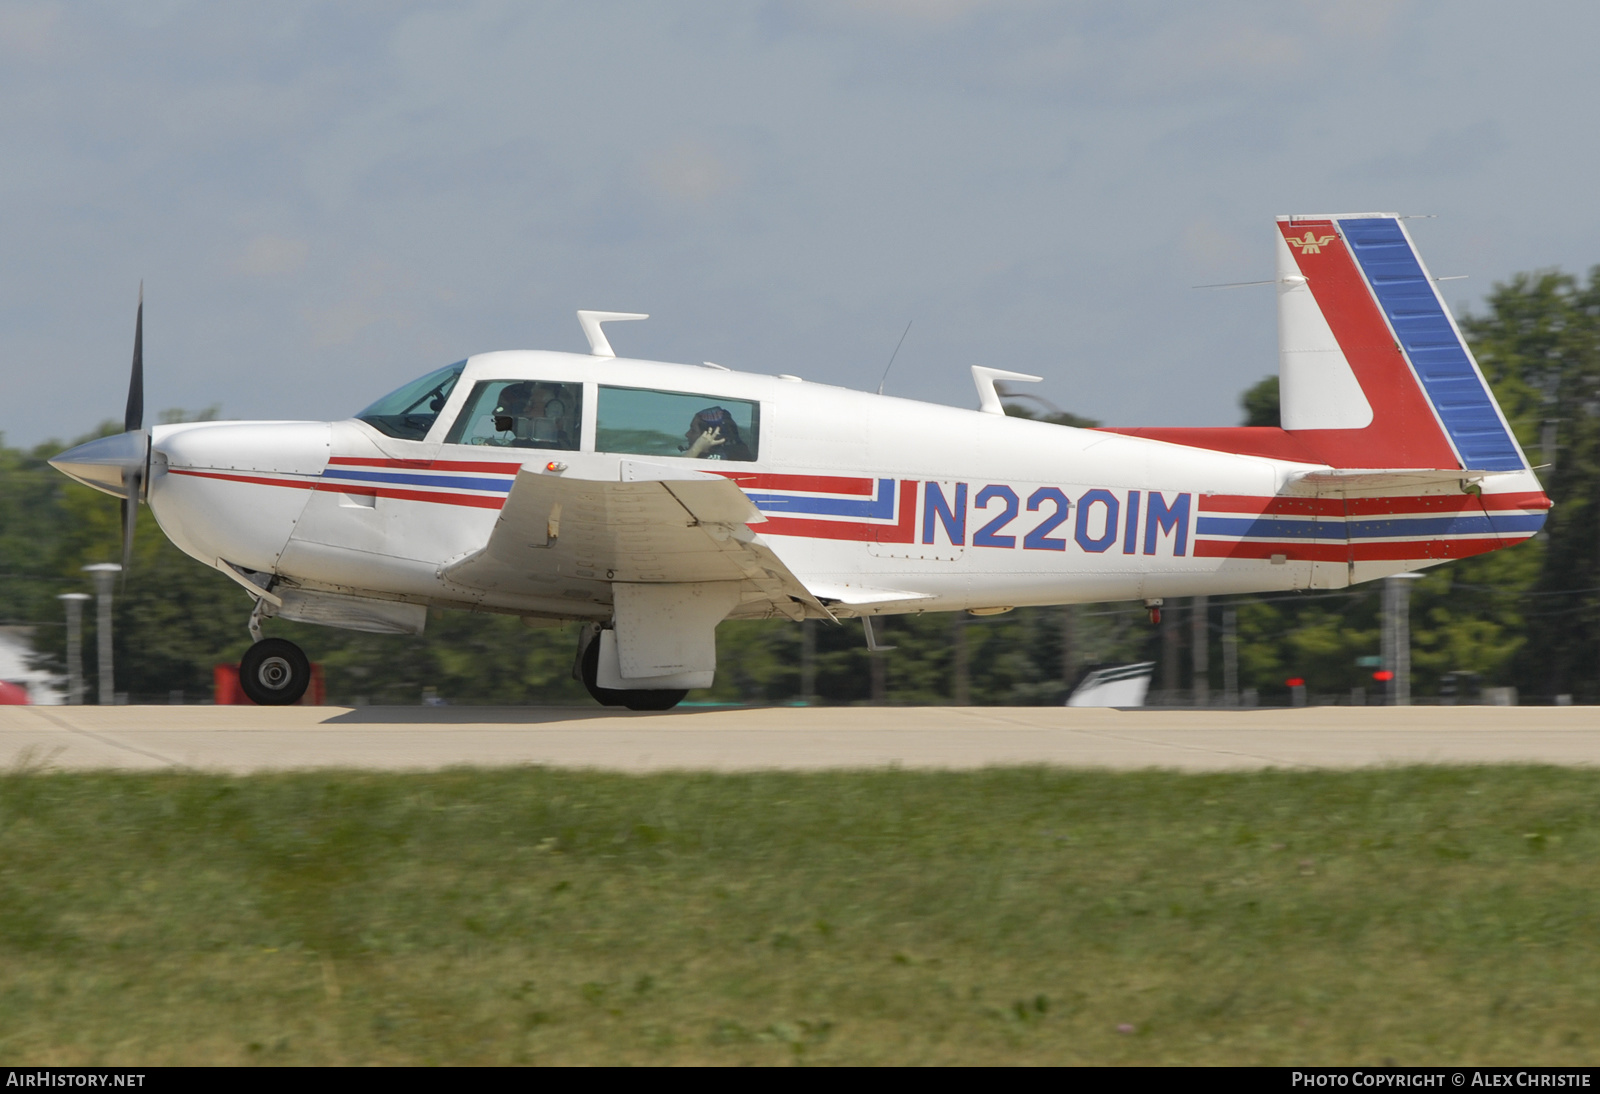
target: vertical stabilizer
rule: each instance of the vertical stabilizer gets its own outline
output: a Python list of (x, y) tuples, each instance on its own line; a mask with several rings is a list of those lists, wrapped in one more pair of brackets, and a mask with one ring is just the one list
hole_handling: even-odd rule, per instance
[(1334, 467), (1462, 469), (1476, 471), (1514, 471), (1526, 468), (1525, 458), (1399, 217), (1391, 213), (1278, 218), (1280, 383), (1283, 424), (1311, 452)]

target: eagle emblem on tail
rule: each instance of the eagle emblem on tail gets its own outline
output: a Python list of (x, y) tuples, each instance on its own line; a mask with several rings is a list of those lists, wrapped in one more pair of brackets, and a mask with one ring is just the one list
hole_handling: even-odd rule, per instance
[(1287, 237), (1287, 244), (1299, 247), (1301, 255), (1319, 254), (1321, 249), (1335, 239), (1335, 235), (1331, 234), (1319, 237), (1312, 232), (1308, 230), (1303, 239), (1291, 235)]

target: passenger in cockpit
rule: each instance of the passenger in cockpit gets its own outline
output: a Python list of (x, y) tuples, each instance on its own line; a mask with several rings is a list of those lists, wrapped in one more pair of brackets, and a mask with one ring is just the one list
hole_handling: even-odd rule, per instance
[(699, 411), (694, 416), (685, 435), (688, 443), (683, 450), (685, 457), (720, 460), (750, 461), (753, 457), (742, 439), (737, 425), (730, 414), (719, 405)]

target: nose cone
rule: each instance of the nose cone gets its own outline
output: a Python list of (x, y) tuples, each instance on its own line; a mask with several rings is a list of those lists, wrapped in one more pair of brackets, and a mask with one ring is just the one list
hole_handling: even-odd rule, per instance
[(212, 422), (155, 426), (150, 505), (161, 527), (179, 548), (212, 566), (220, 560), (258, 571), (272, 571), (330, 457), (331, 425), (325, 422)]
[(78, 482), (117, 497), (128, 497), (130, 483), (143, 478), (149, 454), (149, 434), (142, 429), (93, 440), (62, 453), (48, 461), (51, 466)]

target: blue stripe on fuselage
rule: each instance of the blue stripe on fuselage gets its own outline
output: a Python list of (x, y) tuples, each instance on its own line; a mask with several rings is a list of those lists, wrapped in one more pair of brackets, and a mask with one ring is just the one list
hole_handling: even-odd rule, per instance
[(877, 497), (873, 499), (847, 499), (832, 497), (780, 495), (746, 492), (749, 499), (763, 512), (783, 514), (800, 514), (887, 519), (895, 519), (895, 479), (879, 479)]
[(322, 474), (323, 479), (339, 479), (388, 485), (407, 485), (490, 491), (509, 493), (512, 483), (511, 479), (490, 478), (386, 472), (374, 472), (328, 468)]

